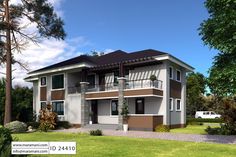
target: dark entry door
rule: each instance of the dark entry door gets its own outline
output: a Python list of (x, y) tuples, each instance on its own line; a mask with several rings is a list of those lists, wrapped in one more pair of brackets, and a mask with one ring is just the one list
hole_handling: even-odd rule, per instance
[(93, 113), (92, 117), (92, 121), (94, 125), (95, 124), (98, 123), (98, 119), (97, 110), (97, 100), (92, 100), (91, 105), (91, 109)]
[(103, 74), (101, 75), (99, 75), (99, 83), (100, 91), (104, 91), (105, 89), (105, 75)]

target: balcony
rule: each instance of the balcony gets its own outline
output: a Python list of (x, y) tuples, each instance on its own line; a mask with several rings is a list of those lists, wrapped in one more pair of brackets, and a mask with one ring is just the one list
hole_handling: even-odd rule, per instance
[[(126, 81), (125, 86), (125, 90), (140, 89), (145, 89), (152, 88), (160, 90), (162, 90), (162, 82), (163, 81), (159, 80), (152, 81), (148, 79), (143, 79), (141, 80), (134, 80)], [(113, 82), (111, 83), (107, 83), (103, 85), (96, 84), (92, 85), (89, 84), (87, 90), (88, 94), (90, 92), (97, 92), (114, 91), (118, 91), (118, 83)], [(81, 91), (80, 86), (75, 87), (75, 86), (73, 87), (68, 87), (68, 94), (80, 93)]]

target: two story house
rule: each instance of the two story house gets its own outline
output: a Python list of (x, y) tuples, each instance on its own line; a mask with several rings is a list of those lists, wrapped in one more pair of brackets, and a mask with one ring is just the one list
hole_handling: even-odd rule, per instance
[[(83, 55), (28, 73), (28, 77), (25, 80), (33, 83), (33, 109), (37, 114), (49, 101), (52, 105), (52, 110), (57, 113), (60, 120), (68, 121), (72, 124), (83, 127), (88, 124), (90, 119), (93, 123), (104, 124), (116, 124), (122, 127), (123, 121), (120, 111), (124, 103), (127, 103), (129, 108), (129, 116), (128, 121), (129, 129), (134, 130), (153, 130), (157, 125), (162, 124), (170, 126), (171, 128), (184, 127), (186, 123), (186, 73), (193, 71), (193, 67), (176, 58), (170, 54), (150, 49), (129, 53), (119, 50), (100, 56), (91, 56)], [(151, 75), (156, 77), (156, 80), (150, 80)]]

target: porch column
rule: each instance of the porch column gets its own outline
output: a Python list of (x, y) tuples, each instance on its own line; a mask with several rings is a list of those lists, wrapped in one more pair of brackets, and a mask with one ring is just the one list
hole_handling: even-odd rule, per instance
[(125, 77), (122, 77), (118, 78), (119, 85), (118, 90), (118, 121), (119, 129), (122, 130), (123, 126), (123, 116), (121, 115), (122, 109), (124, 102), (124, 94), (125, 82), (126, 78)]
[(81, 88), (81, 126), (83, 126), (89, 123), (89, 107), (86, 100), (85, 93), (86, 95), (87, 85), (90, 83), (86, 82), (80, 82)]
[(182, 75), (181, 78), (182, 82), (181, 97), (181, 109), (182, 107), (181, 112), (181, 127), (185, 127), (186, 123), (186, 71), (184, 70), (182, 70), (181, 75)]

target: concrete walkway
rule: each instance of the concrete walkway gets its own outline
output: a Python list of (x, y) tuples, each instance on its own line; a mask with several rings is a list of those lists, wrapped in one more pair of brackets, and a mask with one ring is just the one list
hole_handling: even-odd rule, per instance
[[(170, 133), (160, 133), (144, 131), (130, 131), (126, 132), (118, 130), (102, 130), (104, 135), (107, 136), (120, 136), (136, 138), (149, 138), (153, 139), (153, 138), (157, 139), (170, 140), (184, 141), (197, 142), (204, 142), (215, 143), (232, 144), (236, 144), (236, 136), (216, 135), (204, 135), (190, 134)], [(59, 132), (78, 133), (76, 132), (88, 133), (90, 129), (83, 128), (79, 128), (75, 129), (76, 128), (70, 128), (72, 129), (56, 130), (54, 131)]]

